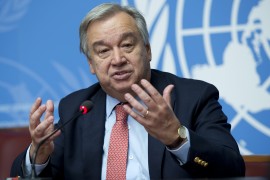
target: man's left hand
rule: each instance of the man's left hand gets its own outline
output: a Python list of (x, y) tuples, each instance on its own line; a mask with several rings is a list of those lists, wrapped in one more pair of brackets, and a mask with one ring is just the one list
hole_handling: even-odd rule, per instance
[(178, 120), (171, 107), (171, 93), (175, 85), (168, 85), (164, 90), (162, 96), (151, 84), (151, 83), (144, 79), (141, 82), (141, 87), (137, 84), (132, 84), (131, 88), (138, 97), (142, 100), (145, 105), (141, 104), (138, 100), (129, 93), (125, 94), (125, 98), (130, 105), (124, 105), (126, 112), (141, 124), (143, 125), (149, 134), (159, 140), (166, 145), (170, 145), (174, 143), (179, 137), (177, 131), (180, 125), (180, 121)]

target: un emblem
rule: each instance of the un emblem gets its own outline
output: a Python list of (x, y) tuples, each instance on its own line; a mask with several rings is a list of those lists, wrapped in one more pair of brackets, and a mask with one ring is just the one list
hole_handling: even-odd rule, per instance
[(9, 31), (13, 29), (17, 26), (17, 22), (24, 16), (27, 11), (29, 5), (31, 1), (32, 0), (26, 0), (20, 1), (14, 0), (10, 0), (8, 1), (1, 1), (0, 4), (0, 33), (3, 32)]
[(220, 101), (232, 127), (232, 133), (236, 139), (242, 154), (269, 154), (270, 150), (270, 120), (269, 122), (270, 113), (270, 25), (268, 17), (270, 17), (270, 0), (254, 1), (191, 1), (165, 1), (161, 0), (157, 1), (142, 1), (136, 0), (132, 1), (122, 0), (122, 4), (127, 4), (136, 6), (146, 18), (150, 35), (153, 58), (151, 66), (184, 77), (204, 80), (213, 84), (220, 90)]

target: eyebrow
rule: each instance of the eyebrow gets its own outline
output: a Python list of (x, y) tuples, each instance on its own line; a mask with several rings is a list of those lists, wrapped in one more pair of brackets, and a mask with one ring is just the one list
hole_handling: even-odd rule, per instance
[[(137, 33), (131, 32), (127, 32), (122, 34), (119, 36), (120, 41), (121, 40), (122, 40), (128, 37), (132, 37), (136, 40), (137, 39), (135, 34)], [(96, 47), (97, 46), (106, 44), (106, 41), (102, 40), (98, 40), (100, 41), (97, 41), (93, 43), (93, 47)]]

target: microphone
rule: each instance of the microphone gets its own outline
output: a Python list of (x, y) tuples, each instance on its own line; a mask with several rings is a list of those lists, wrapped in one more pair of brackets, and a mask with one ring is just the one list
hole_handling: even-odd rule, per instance
[(92, 101), (88, 100), (85, 100), (81, 105), (78, 112), (75, 113), (72, 118), (65, 122), (60, 126), (58, 127), (52, 132), (41, 141), (37, 146), (37, 147), (34, 152), (33, 157), (32, 155), (33, 162), (31, 166), (31, 179), (36, 179), (36, 168), (35, 170), (36, 157), (40, 147), (52, 136), (58, 131), (62, 129), (64, 127), (69, 123), (83, 114), (87, 114), (93, 107), (94, 106)]

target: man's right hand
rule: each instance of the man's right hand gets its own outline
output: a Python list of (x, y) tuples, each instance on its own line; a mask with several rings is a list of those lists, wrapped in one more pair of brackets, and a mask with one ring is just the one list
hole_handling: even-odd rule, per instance
[[(54, 109), (53, 101), (49, 100), (46, 103), (46, 105), (42, 105), (42, 101), (41, 98), (37, 98), (35, 102), (32, 106), (30, 113), (29, 121), (29, 131), (31, 136), (32, 142), (32, 144), (30, 148), (30, 157), (33, 164), (33, 155), (39, 143), (46, 137), (54, 130), (54, 115), (53, 117)], [(36, 160), (35, 164), (44, 164), (48, 159), (54, 149), (54, 145), (53, 141), (56, 137), (60, 135), (60, 130), (57, 132), (44, 143), (40, 148), (37, 154)], [(41, 117), (45, 112), (44, 121), (40, 121)]]

